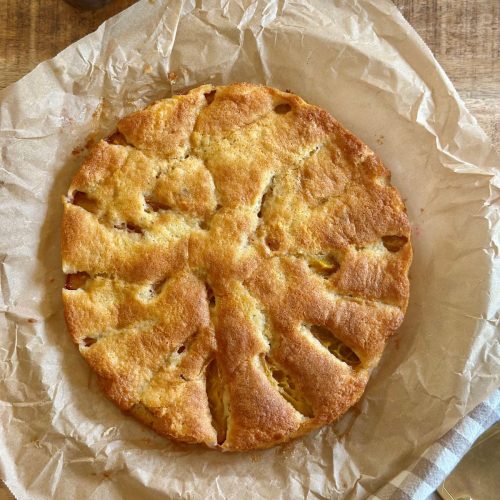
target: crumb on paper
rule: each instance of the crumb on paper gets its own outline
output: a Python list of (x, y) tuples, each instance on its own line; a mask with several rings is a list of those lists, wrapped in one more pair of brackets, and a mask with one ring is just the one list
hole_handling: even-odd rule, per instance
[(154, 68), (150, 65), (152, 64), (145, 64), (144, 68), (144, 72), (145, 74), (149, 74), (152, 73), (153, 69)]
[(286, 93), (292, 93), (294, 92), (290, 89), (288, 88), (283, 91)]
[(33, 324), (37, 322), (38, 321), (34, 318), (28, 318), (27, 322), (28, 320), (28, 324), (29, 323)]
[(51, 283), (55, 282), (55, 278), (53, 277), (52, 277), (48, 279), (49, 283)]
[(379, 135), (376, 140), (376, 141), (378, 145), (383, 145), (384, 143), (385, 138), (384, 135)]
[(91, 149), (97, 142), (96, 134), (95, 133), (91, 133), (87, 138), (87, 140), (84, 147), (87, 149)]
[(424, 213), (425, 209), (424, 211), (424, 208), (420, 208), (420, 212), (421, 214)]
[(176, 73), (173, 71), (172, 71), (167, 74), (167, 78), (171, 84), (176, 82), (178, 77)]
[(256, 463), (261, 461), (262, 460), (262, 456), (259, 454), (252, 454), (250, 457), (251, 462)]
[(109, 479), (112, 475), (114, 471), (112, 470), (104, 470), (104, 471), (99, 473), (95, 472), (91, 472), (90, 475), (93, 476), (100, 476), (106, 479)]
[(73, 149), (71, 154), (75, 156), (77, 156), (81, 154), (84, 151), (85, 147), (83, 146), (78, 146)]

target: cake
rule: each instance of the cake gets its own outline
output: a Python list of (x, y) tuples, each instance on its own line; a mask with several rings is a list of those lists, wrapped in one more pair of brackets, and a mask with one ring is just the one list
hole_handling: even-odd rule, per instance
[(63, 299), (67, 329), (107, 395), (117, 406), (164, 436), (183, 442), (202, 444), (225, 451), (243, 451), (274, 446), (335, 421), (359, 400), (389, 338), (402, 323), (409, 296), (408, 270), (411, 262), (410, 226), (403, 201), (390, 182), (390, 174), (375, 154), (324, 110), (291, 93), (259, 85), (238, 83), (226, 86), (203, 85), (184, 94), (159, 101), (118, 121), (116, 133), (95, 145), (72, 180), (67, 196), (63, 197), (62, 258), (66, 282)]

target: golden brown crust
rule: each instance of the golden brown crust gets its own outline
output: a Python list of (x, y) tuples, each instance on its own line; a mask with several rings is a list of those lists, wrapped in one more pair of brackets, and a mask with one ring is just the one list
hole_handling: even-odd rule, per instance
[(62, 252), (64, 272), (69, 275), (63, 297), (67, 327), (83, 356), (97, 374), (102, 388), (113, 401), (164, 436), (230, 451), (272, 447), (336, 419), (358, 400), (388, 338), (401, 324), (409, 298), (408, 271), (412, 256), (409, 224), (401, 197), (390, 184), (390, 174), (373, 153), (325, 111), (292, 94), (257, 85), (235, 84), (224, 87), (205, 85), (180, 96), (158, 102), (119, 121), (117, 133), (96, 145), (74, 178), (67, 197), (63, 198)]

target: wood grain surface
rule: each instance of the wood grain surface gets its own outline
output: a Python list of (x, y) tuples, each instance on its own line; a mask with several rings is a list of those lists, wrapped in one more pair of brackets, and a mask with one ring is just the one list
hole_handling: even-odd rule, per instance
[(454, 84), (466, 105), (490, 137), (497, 150), (500, 151), (500, 0), (395, 0), (394, 2), (408, 21), (425, 41)]
[[(500, 150), (500, 0), (393, 0), (401, 12), (429, 46), (449, 76), (468, 107), (491, 138), (496, 147)], [(81, 11), (60, 0), (0, 0), (0, 89), (17, 80), (36, 66), (39, 62), (52, 57), (68, 45), (94, 30), (106, 19), (133, 4), (135, 0), (115, 0), (98, 11)]]
[[(395, 4), (428, 45), (451, 79), (467, 106), (491, 138), (496, 148), (500, 151), (500, 0), (394, 0)], [(115, 0), (98, 11), (81, 11), (59, 0), (0, 0), (0, 90), (25, 75), (40, 62), (53, 56), (73, 42), (96, 29), (106, 19), (133, 4), (135, 0)], [(0, 499), (10, 497), (5, 490), (0, 489)]]

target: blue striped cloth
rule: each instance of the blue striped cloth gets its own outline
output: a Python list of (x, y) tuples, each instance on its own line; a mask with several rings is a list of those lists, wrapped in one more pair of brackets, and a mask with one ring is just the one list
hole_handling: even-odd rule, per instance
[(476, 439), (485, 431), (500, 419), (500, 389), (498, 389), (484, 402), (480, 404), (466, 416), (453, 428), (432, 445), (407, 469), (401, 472), (370, 498), (384, 500), (422, 500), (430, 498), (438, 498), (434, 493), (437, 487), (441, 484), (471, 447)]

